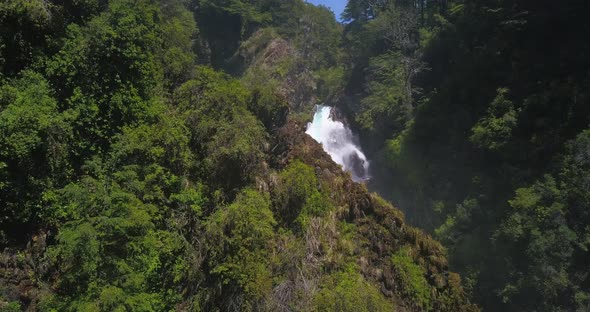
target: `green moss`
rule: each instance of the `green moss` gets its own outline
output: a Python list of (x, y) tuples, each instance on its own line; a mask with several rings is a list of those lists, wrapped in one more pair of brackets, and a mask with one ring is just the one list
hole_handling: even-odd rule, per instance
[(367, 282), (354, 266), (349, 266), (346, 270), (332, 274), (326, 277), (321, 285), (321, 289), (314, 299), (314, 311), (337, 311), (341, 312), (348, 311), (354, 312), (373, 311), (395, 311), (394, 305), (386, 299), (376, 286)]
[(432, 307), (430, 286), (424, 276), (425, 274), (425, 270), (414, 262), (410, 254), (410, 247), (404, 247), (392, 256), (392, 262), (396, 270), (398, 277), (398, 285), (402, 287), (402, 292), (418, 307), (424, 310), (430, 310)]

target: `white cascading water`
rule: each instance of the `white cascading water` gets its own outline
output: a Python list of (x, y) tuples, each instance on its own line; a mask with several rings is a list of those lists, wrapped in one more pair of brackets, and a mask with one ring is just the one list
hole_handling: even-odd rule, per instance
[(318, 105), (312, 122), (308, 124), (306, 133), (318, 142), (322, 144), (323, 148), (331, 157), (333, 161), (342, 166), (344, 170), (350, 172), (355, 183), (369, 180), (369, 162), (364, 154), (354, 141), (354, 137), (352, 131), (346, 127), (342, 122), (336, 121), (331, 118), (331, 107)]

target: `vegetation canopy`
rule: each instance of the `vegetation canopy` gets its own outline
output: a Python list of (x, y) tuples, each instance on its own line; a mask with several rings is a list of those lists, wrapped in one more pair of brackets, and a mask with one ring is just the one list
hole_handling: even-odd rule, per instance
[[(0, 5), (0, 311), (480, 311), (589, 311), (590, 305), (590, 63), (589, 1), (461, 0), (349, 0), (339, 22), (329, 8), (300, 0), (1, 0)], [(305, 131), (316, 105), (330, 105), (334, 123), (353, 130), (371, 163), (371, 180), (358, 184)]]

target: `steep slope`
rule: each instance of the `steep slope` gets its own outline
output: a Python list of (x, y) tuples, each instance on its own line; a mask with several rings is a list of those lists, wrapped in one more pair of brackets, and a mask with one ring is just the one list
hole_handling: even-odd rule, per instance
[[(0, 6), (2, 23), (16, 19), (45, 27), (53, 36), (44, 43), (23, 35), (21, 46), (34, 52), (22, 56), (19, 49), (0, 45), (3, 60), (0, 84), (0, 226), (0, 309), (11, 311), (427, 311), (476, 311), (461, 288), (459, 275), (449, 272), (444, 248), (433, 239), (405, 223), (401, 212), (351, 179), (304, 130), (316, 102), (337, 97), (341, 72), (337, 67), (339, 27), (328, 10), (297, 1), (196, 1), (197, 6), (186, 1), (115, 0), (78, 2), (10, 0), (10, 6)], [(197, 60), (207, 59), (216, 69), (196, 64)], [(37, 18), (49, 18), (49, 24), (35, 23)], [(13, 34), (1, 32), (3, 42)], [(220, 69), (238, 73), (234, 78)], [(227, 22), (221, 32), (214, 27)], [(200, 34), (192, 13), (199, 19)]]
[[(279, 149), (284, 162), (300, 161), (314, 168), (323, 192), (329, 195), (335, 209), (328, 220), (332, 222), (343, 222), (348, 226), (353, 226), (352, 237), (347, 238), (355, 243), (349, 258), (357, 264), (365, 279), (379, 285), (382, 292), (392, 299), (399, 310), (474, 311), (478, 309), (470, 305), (460, 285), (460, 279), (457, 274), (449, 272), (444, 248), (437, 242), (421, 231), (405, 224), (403, 214), (377, 195), (369, 193), (364, 185), (353, 182), (349, 174), (342, 172), (341, 167), (333, 162), (318, 143), (303, 133), (304, 125), (291, 120), (279, 132)], [(338, 239), (332, 238), (333, 242), (323, 242), (324, 246), (318, 249), (319, 253), (313, 256), (322, 258), (334, 253), (329, 246), (338, 244)], [(315, 232), (310, 227), (307, 234), (307, 238), (314, 239), (313, 235), (323, 235)], [(325, 220), (318, 219), (318, 230), (331, 225), (324, 225)], [(341, 234), (337, 231), (331, 235)]]

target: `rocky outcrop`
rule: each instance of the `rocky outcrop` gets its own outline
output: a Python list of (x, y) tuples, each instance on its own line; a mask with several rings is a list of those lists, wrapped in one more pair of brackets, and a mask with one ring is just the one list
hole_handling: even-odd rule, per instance
[[(342, 171), (341, 167), (332, 161), (329, 155), (325, 153), (320, 144), (305, 134), (305, 123), (291, 119), (278, 132), (276, 153), (277, 163), (285, 165), (294, 160), (299, 160), (316, 169), (316, 174), (320, 180), (324, 192), (328, 193), (339, 208), (338, 218), (355, 225), (357, 229), (357, 242), (354, 254), (365, 278), (380, 285), (382, 292), (396, 302), (400, 311), (421, 311), (425, 310), (446, 311), (478, 311), (477, 307), (471, 304), (462, 288), (459, 275), (449, 271), (445, 250), (441, 244), (420, 230), (406, 224), (402, 212), (375, 194), (370, 193), (363, 184), (354, 183), (349, 173)], [(428, 309), (413, 297), (411, 285), (407, 285), (400, 268), (395, 266), (391, 257), (402, 249), (409, 250), (414, 263), (420, 267), (427, 282), (430, 301)]]
[(23, 304), (26, 311), (36, 311), (37, 304), (44, 288), (39, 282), (39, 277), (46, 269), (43, 259), (46, 248), (47, 233), (40, 232), (30, 238), (29, 242), (25, 248), (18, 250), (7, 248), (0, 253), (0, 311), (2, 311), (4, 306), (8, 306), (9, 302), (19, 302)]
[(305, 64), (301, 54), (291, 43), (279, 37), (272, 28), (268, 28), (259, 30), (246, 41), (242, 45), (238, 52), (247, 68), (245, 75), (245, 81), (250, 82), (259, 81), (263, 79), (265, 84), (269, 84), (273, 83), (277, 84), (276, 90), (290, 105), (292, 110), (296, 112), (300, 112), (316, 104), (317, 100), (315, 96), (317, 88), (317, 84), (312, 72)]

